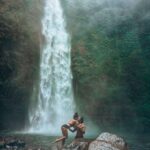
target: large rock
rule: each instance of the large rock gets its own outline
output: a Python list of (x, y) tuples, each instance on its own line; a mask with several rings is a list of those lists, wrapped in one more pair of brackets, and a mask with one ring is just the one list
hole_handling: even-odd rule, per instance
[(90, 143), (89, 148), (88, 150), (128, 150), (126, 142), (121, 138), (116, 135), (108, 133), (102, 133), (97, 139)]
[(63, 149), (64, 150), (88, 150), (89, 142), (84, 139), (77, 139), (75, 140), (70, 144)]
[(58, 141), (60, 142), (53, 143), (50, 148), (50, 150), (62, 150), (63, 149), (63, 145), (62, 141)]
[(63, 147), (62, 141), (57, 142), (52, 144), (50, 150), (88, 150), (89, 142), (88, 140), (84, 139), (76, 139), (72, 141), (71, 144), (68, 145)]

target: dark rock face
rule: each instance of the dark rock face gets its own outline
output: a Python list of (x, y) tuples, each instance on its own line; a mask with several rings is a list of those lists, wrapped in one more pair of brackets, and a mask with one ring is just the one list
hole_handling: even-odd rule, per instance
[(88, 150), (89, 142), (88, 140), (84, 139), (76, 139), (72, 141), (69, 145), (63, 146), (62, 141), (60, 141), (56, 143), (52, 144), (51, 149), (52, 150)]
[(84, 140), (85, 139), (79, 139), (75, 140), (69, 145), (62, 149), (65, 150), (88, 150), (89, 142)]

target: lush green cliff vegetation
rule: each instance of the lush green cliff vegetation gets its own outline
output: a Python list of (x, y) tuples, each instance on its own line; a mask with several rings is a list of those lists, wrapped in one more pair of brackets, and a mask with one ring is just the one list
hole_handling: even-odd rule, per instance
[(84, 7), (78, 5), (74, 7), (74, 3), (70, 3), (70, 6), (66, 7), (66, 13), (68, 20), (69, 30), (72, 34), (72, 67), (74, 78), (74, 89), (78, 107), (91, 117), (91, 119), (105, 129), (112, 127), (117, 127), (141, 131), (148, 131), (150, 124), (150, 77), (150, 52), (149, 54), (150, 46), (150, 19), (149, 17), (150, 13), (149, 8), (150, 4), (148, 1), (144, 1), (132, 3), (115, 1), (116, 3), (110, 1), (106, 1), (102, 3), (96, 2), (96, 5), (89, 4), (84, 1), (82, 2), (88, 5)]
[(23, 0), (14, 0), (16, 1), (8, 0), (1, 0), (0, 3), (0, 119), (1, 117), (0, 129), (14, 127), (12, 128), (21, 127), (25, 124), (25, 117), (27, 116), (28, 106), (30, 98), (32, 91), (33, 85), (38, 74), (39, 62), (40, 45), (41, 35), (41, 30), (40, 17), (42, 14), (41, 2), (36, 0), (37, 1)]

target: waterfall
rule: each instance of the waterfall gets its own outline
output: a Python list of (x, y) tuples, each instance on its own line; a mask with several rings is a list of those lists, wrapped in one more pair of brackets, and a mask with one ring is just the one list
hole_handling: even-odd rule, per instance
[(66, 26), (65, 21), (63, 15), (63, 11), (60, 4), (59, 0), (45, 0), (44, 15), (42, 21), (42, 32), (45, 37), (45, 43), (42, 50), (41, 54), (40, 73), (39, 89), (38, 96), (37, 104), (34, 110), (29, 116), (30, 124), (30, 132), (40, 133), (59, 134), (61, 125), (65, 123), (73, 115), (75, 106), (73, 98), (72, 87), (71, 59), (70, 49), (71, 49), (69, 36), (65, 28)]

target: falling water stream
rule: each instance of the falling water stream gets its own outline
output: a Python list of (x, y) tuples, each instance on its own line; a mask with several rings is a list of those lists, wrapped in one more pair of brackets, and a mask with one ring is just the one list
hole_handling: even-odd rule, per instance
[(63, 11), (59, 0), (45, 0), (44, 17), (43, 15), (42, 24), (43, 29), (42, 31), (46, 41), (42, 50), (41, 54), (40, 75), (40, 79), (38, 97), (36, 108), (30, 113), (29, 117), (30, 123), (30, 127), (29, 132), (42, 133), (58, 134), (60, 131), (60, 126), (68, 120), (72, 115), (74, 111), (75, 105), (73, 100), (72, 85), (72, 75), (70, 65), (71, 67), (71, 61), (70, 50), (71, 48), (70, 43), (70, 39), (65, 27), (66, 27), (65, 21), (63, 15)]

